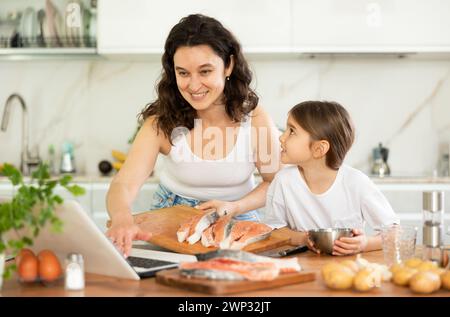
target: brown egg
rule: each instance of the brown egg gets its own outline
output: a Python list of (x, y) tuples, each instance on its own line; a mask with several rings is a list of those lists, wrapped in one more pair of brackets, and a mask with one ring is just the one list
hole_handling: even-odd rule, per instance
[(59, 261), (55, 254), (50, 250), (43, 250), (38, 254), (39, 264), (39, 275), (42, 280), (46, 282), (51, 282), (59, 278), (62, 273), (62, 269)]
[(20, 261), (18, 267), (18, 272), (20, 280), (26, 282), (32, 282), (36, 280), (38, 276), (38, 261), (37, 257), (32, 254), (25, 254), (21, 256)]
[(18, 268), (20, 263), (20, 262), (23, 256), (28, 254), (29, 255), (35, 256), (34, 252), (30, 249), (26, 248), (22, 248), (18, 253), (15, 258), (15, 263)]

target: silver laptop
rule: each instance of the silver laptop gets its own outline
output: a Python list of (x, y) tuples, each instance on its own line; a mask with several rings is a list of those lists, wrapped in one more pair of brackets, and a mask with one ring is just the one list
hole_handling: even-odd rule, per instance
[(114, 245), (96, 225), (83, 209), (79, 203), (73, 200), (66, 200), (63, 204), (57, 207), (56, 215), (63, 221), (63, 229), (61, 233), (56, 233), (50, 230), (50, 226), (42, 229), (31, 248), (36, 254), (43, 249), (49, 249), (55, 252), (63, 265), (65, 257), (70, 253), (73, 252), (82, 254), (86, 272), (112, 276), (122, 278), (138, 280), (143, 277), (150, 277), (155, 275), (157, 271), (177, 267), (180, 262), (193, 262), (197, 261), (196, 256), (167, 252), (133, 248), (129, 257), (125, 259), (122, 254), (118, 251)]

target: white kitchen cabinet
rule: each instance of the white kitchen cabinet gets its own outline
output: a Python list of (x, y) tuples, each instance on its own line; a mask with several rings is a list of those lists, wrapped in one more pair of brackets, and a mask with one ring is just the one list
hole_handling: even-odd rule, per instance
[[(103, 183), (93, 183), (91, 189), (90, 193), (91, 197), (91, 203), (90, 208), (92, 217), (94, 221), (97, 225), (103, 232), (106, 231), (106, 224), (109, 219), (106, 204), (106, 195), (108, 191), (109, 184)], [(150, 210), (150, 208), (153, 195), (158, 185), (157, 183), (145, 183), (142, 187), (132, 206), (132, 213), (138, 213)]]
[[(105, 183), (92, 183), (90, 192), (91, 198), (90, 209), (93, 215), (106, 214), (107, 216), (106, 197), (109, 187), (109, 184)], [(157, 183), (145, 183), (142, 187), (137, 196), (132, 206), (132, 212), (136, 213), (150, 210), (153, 194), (155, 192), (158, 185)]]
[(85, 194), (80, 196), (74, 196), (67, 190), (64, 187), (58, 186), (55, 188), (54, 193), (60, 196), (65, 200), (75, 200), (82, 206), (84, 211), (90, 216), (91, 216), (91, 184), (89, 183), (77, 182), (76, 185), (81, 187), (85, 190)]
[(300, 51), (339, 52), (400, 52), (404, 51), (427, 52), (450, 51), (450, 1), (440, 0), (431, 0), (427, 1), (417, 0), (319, 0), (312, 1), (301, 0), (292, 0), (292, 30), (293, 50)]
[(11, 185), (7, 184), (0, 184), (0, 202), (2, 201), (9, 200), (13, 195), (13, 188)]
[(138, 213), (150, 210), (151, 205), (152, 203), (153, 195), (159, 185), (156, 183), (146, 183), (141, 189), (136, 199), (133, 204), (132, 209), (133, 213)]
[(290, 0), (248, 0), (244, 1), (238, 0), (171, 0), (167, 1), (159, 0), (152, 1), (144, 0), (132, 0), (128, 1), (116, 0), (100, 0), (98, 4), (98, 53), (104, 54), (162, 53), (166, 38), (171, 28), (183, 17), (193, 13), (200, 13), (214, 17), (223, 23), (230, 31), (234, 33), (246, 51), (273, 50), (286, 50), (290, 44)]

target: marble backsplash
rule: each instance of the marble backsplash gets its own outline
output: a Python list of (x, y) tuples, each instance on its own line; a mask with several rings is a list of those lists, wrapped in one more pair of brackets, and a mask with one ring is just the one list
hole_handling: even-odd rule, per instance
[[(372, 148), (381, 142), (390, 149), (389, 164), (394, 175), (430, 175), (437, 166), (439, 150), (442, 146), (450, 144), (450, 60), (407, 57), (402, 59), (392, 57), (325, 57), (313, 59), (277, 57), (268, 58), (249, 58), (255, 79), (253, 85), (260, 97), (260, 103), (270, 114), (278, 126), (284, 127), (287, 112), (293, 105), (306, 100), (334, 100), (345, 106), (353, 117), (357, 131), (356, 140), (346, 159), (347, 163), (366, 172), (370, 169)], [(46, 61), (0, 61), (0, 116), (7, 98), (14, 91), (23, 96), (28, 107), (30, 122), (30, 147), (37, 146), (42, 158), (47, 158), (48, 145), (55, 144), (59, 156), (62, 142), (66, 140), (75, 143), (75, 158), (78, 172), (96, 174), (98, 162), (103, 159), (112, 160), (111, 149), (128, 151), (127, 141), (135, 132), (137, 115), (144, 105), (155, 98), (155, 84), (159, 76), (161, 67), (159, 61), (137, 62), (116, 61), (112, 60)], [(15, 104), (6, 133), (0, 130), (0, 162), (8, 161), (18, 165), (20, 160), (21, 142), (21, 111)]]

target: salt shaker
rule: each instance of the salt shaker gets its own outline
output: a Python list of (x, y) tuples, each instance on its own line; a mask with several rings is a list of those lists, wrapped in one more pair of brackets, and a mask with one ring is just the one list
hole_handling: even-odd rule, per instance
[(80, 290), (84, 289), (85, 285), (84, 270), (84, 263), (82, 255), (77, 253), (69, 253), (66, 259), (65, 280), (65, 290)]

